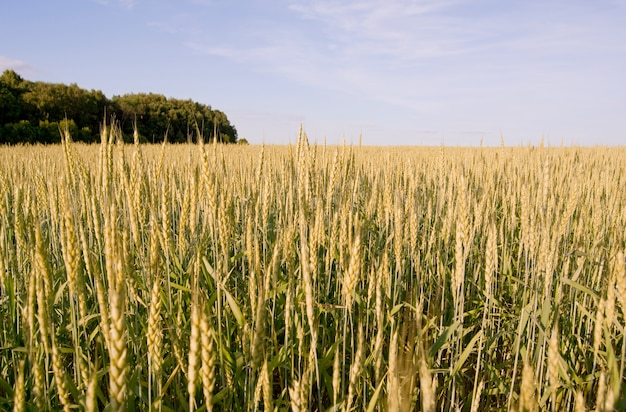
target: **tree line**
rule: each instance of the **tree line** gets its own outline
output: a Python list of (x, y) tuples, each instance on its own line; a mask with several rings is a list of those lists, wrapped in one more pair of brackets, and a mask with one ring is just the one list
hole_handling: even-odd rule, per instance
[(142, 142), (161, 143), (166, 137), (168, 142), (181, 143), (191, 141), (199, 132), (207, 142), (216, 139), (220, 142), (237, 143), (237, 132), (224, 113), (207, 105), (189, 100), (169, 98), (159, 94), (149, 93), (128, 94), (108, 99), (100, 90), (85, 90), (74, 84), (67, 85), (26, 80), (14, 71), (6, 69), (0, 77), (0, 144), (37, 143), (49, 144), (61, 142), (60, 130), (69, 130), (72, 140), (90, 143), (100, 141), (100, 129), (103, 121), (111, 119), (119, 124), (125, 139), (131, 142), (135, 126)]

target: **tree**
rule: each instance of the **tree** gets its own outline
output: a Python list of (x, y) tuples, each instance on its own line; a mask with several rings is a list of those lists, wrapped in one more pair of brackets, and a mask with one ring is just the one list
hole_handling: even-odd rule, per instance
[(0, 82), (0, 124), (12, 123), (19, 120), (20, 112), (19, 95), (7, 84)]
[(93, 133), (74, 137), (75, 140), (97, 141), (99, 128), (106, 105), (106, 98), (101, 91), (88, 91), (80, 88), (75, 84), (68, 85), (37, 82), (32, 85), (28, 92), (24, 93), (24, 101), (37, 109), (40, 119), (52, 122), (60, 122), (65, 119), (69, 119)]
[(171, 98), (167, 98), (163, 95), (150, 93), (146, 94), (142, 93), (113, 97), (112, 104), (117, 118), (120, 122), (123, 133), (130, 137), (136, 124), (139, 133), (146, 141), (161, 142), (167, 134), (168, 141), (175, 143), (182, 143), (190, 141), (199, 131), (202, 138), (206, 141), (216, 138), (222, 142), (236, 142), (237, 138), (236, 129), (230, 123), (224, 113), (213, 109), (209, 106), (189, 100), (182, 100)]
[(12, 70), (5, 70), (0, 78), (0, 82), (12, 88), (16, 89), (20, 89), (25, 81), (19, 74)]
[(162, 142), (166, 135), (170, 142), (182, 143), (193, 140), (198, 130), (204, 140), (209, 141), (213, 139), (223, 142), (237, 142), (236, 128), (232, 126), (223, 112), (212, 110), (210, 106), (189, 100), (169, 99), (162, 95), (151, 93), (129, 94), (121, 96), (115, 96), (109, 101), (101, 91), (81, 89), (76, 83), (71, 85), (27, 81), (11, 70), (5, 70), (0, 78), (0, 144), (26, 141), (30, 142), (53, 143), (60, 141), (59, 128), (63, 122), (69, 125), (72, 139), (89, 142), (99, 142), (99, 131), (104, 115), (110, 115), (119, 123), (126, 140), (132, 141), (133, 130), (136, 126), (142, 141)]
[(0, 78), (0, 124), (14, 123), (26, 117), (28, 107), (24, 103), (22, 100), (22, 96), (25, 91), (25, 81), (15, 72), (11, 70), (5, 70)]

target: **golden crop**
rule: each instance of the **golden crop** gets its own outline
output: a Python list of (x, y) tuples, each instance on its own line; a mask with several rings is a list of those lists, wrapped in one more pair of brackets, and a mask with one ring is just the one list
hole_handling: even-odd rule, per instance
[(61, 146), (0, 148), (0, 410), (202, 410), (466, 410), (607, 410), (626, 408), (623, 385), (625, 377), (626, 287), (626, 148), (532, 147), (467, 148), (429, 147), (387, 148), (309, 145), (303, 134), (295, 146), (123, 145), (114, 142), (118, 131), (105, 129), (100, 147), (64, 142)]

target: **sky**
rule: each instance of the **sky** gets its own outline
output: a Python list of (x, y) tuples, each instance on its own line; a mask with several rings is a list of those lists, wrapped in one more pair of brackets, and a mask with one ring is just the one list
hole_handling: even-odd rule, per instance
[(626, 145), (626, 0), (225, 0), (4, 0), (0, 9), (0, 71), (12, 69), (28, 80), (71, 84), (102, 91), (108, 98), (129, 93), (152, 92), (179, 99), (192, 99), (224, 112), (242, 137), (255, 144), (287, 144), (296, 142), (300, 124), (311, 142), (334, 144), (401, 145), (438, 145), (459, 146), (540, 144), (557, 145)]

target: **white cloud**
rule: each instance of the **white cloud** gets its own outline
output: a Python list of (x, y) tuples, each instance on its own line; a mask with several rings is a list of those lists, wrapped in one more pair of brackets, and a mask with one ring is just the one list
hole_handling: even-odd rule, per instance
[(328, 39), (338, 41), (342, 52), (355, 57), (380, 56), (392, 57), (401, 61), (438, 56), (463, 51), (466, 43), (475, 35), (459, 24), (458, 20), (445, 14), (445, 11), (460, 3), (460, 1), (378, 1), (374, 0), (364, 1), (341, 2), (326, 0), (318, 0), (311, 2), (292, 2), (289, 8), (302, 18), (318, 22), (326, 33)]
[[(184, 23), (175, 22), (174, 27), (183, 27), (188, 38), (183, 43), (195, 53), (206, 54), (231, 61), (258, 72), (271, 73), (305, 86), (362, 98), (402, 108), (408, 112), (428, 116), (434, 113), (446, 113), (452, 108), (466, 107), (472, 111), (476, 101), (494, 101), (511, 95), (567, 94), (574, 84), (587, 76), (606, 59), (625, 53), (626, 46), (617, 39), (624, 38), (624, 30), (609, 20), (613, 17), (604, 8), (581, 3), (570, 6), (561, 2), (515, 2), (502, 4), (491, 0), (472, 1), (464, 0), (437, 1), (433, 0), (286, 0), (286, 9), (271, 9), (278, 3), (269, 3), (266, 12), (257, 16), (243, 14), (239, 20), (225, 22), (226, 30), (214, 29), (211, 34), (202, 21), (189, 16)], [(588, 58), (589, 53), (600, 53), (600, 57)]]
[(13, 70), (25, 74), (31, 74), (35, 71), (30, 65), (23, 61), (10, 58), (4, 56), (0, 56), (0, 72), (6, 70)]
[[(137, 3), (137, 0), (118, 0), (117, 3), (123, 7), (130, 10), (134, 9)], [(111, 5), (112, 1), (110, 0), (94, 0), (95, 2), (104, 6), (108, 6)]]
[(136, 6), (137, 2), (136, 0), (119, 0), (119, 2), (121, 6), (130, 10), (131, 10)]
[(273, 22), (250, 21), (247, 32), (239, 33), (240, 37), (203, 41), (190, 41), (185, 44), (196, 53), (221, 57), (252, 67), (257, 71), (273, 73), (304, 85), (351, 95), (361, 94), (380, 101), (416, 112), (431, 111), (440, 105), (432, 100), (427, 105), (415, 100), (415, 91), (435, 93), (414, 68), (425, 62), (470, 52), (476, 46), (469, 43), (478, 35), (443, 12), (460, 1), (358, 1), (346, 2), (318, 0), (311, 2), (291, 1), (288, 6), (294, 18)]
[(146, 24), (147, 26), (172, 35), (181, 35), (191, 37), (196, 36), (202, 33), (202, 29), (194, 24), (194, 16), (190, 13), (174, 13), (176, 14), (169, 15), (167, 19), (148, 21)]
[(194, 5), (201, 6), (211, 6), (215, 5), (216, 0), (190, 0), (190, 3)]

